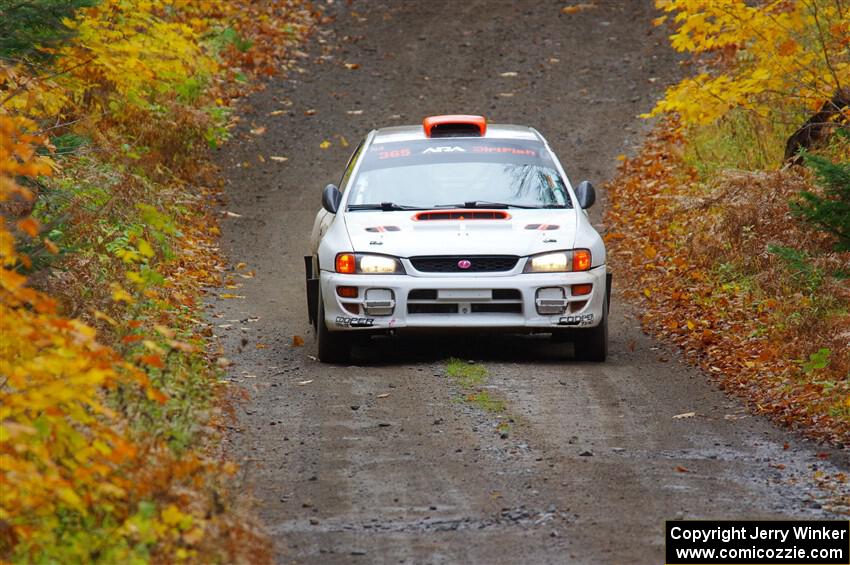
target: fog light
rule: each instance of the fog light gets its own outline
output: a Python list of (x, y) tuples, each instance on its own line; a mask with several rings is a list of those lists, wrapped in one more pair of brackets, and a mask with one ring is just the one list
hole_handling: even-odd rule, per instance
[(536, 294), (536, 308), (539, 315), (558, 315), (564, 313), (567, 305), (567, 301), (565, 297), (564, 289), (560, 287), (540, 288)]
[(576, 284), (571, 286), (571, 292), (573, 296), (580, 296), (587, 295), (591, 293), (593, 288), (593, 284), (590, 283), (586, 284)]
[(359, 304), (353, 303), (355, 304), (349, 303), (341, 303), (344, 309), (351, 314), (356, 315), (360, 315), (360, 308)]
[(337, 292), (338, 296), (345, 298), (358, 298), (358, 287), (348, 286), (337, 286)]
[(365, 310), (368, 315), (379, 316), (387, 316), (392, 314), (395, 306), (394, 293), (389, 289), (367, 289), (365, 292), (365, 300), (364, 304)]

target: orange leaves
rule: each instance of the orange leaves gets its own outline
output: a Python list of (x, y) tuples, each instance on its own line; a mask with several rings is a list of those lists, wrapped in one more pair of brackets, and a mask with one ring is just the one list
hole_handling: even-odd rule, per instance
[(43, 238), (42, 243), (47, 251), (52, 254), (55, 255), (59, 253), (59, 247), (48, 238)]
[(20, 230), (26, 234), (31, 237), (35, 237), (39, 234), (40, 227), (39, 223), (34, 219), (30, 217), (18, 221), (17, 225)]
[(168, 396), (157, 389), (152, 387), (146, 387), (145, 392), (148, 399), (156, 402), (160, 404), (164, 404), (168, 400)]
[[(0, 302), (0, 373), (9, 377), (0, 393), (0, 417), (4, 438), (0, 445), (0, 455), (5, 463), (0, 468), (0, 483), (15, 483), (15, 488), (0, 488), (0, 511), (16, 530), (20, 512), (37, 507), (49, 516), (54, 508), (64, 505), (85, 514), (90, 501), (106, 501), (112, 498), (108, 485), (117, 469), (113, 460), (113, 449), (119, 447), (124, 455), (132, 451), (125, 440), (110, 427), (109, 411), (102, 407), (99, 392), (100, 388), (122, 378), (116, 370), (121, 361), (114, 353), (96, 343), (94, 331), (84, 324), (36, 312), (27, 308)], [(82, 448), (86, 444), (78, 430), (81, 426), (99, 439), (89, 448)], [(99, 478), (76, 472), (79, 468), (97, 469)], [(43, 435), (48, 433), (52, 440), (48, 446), (43, 443)]]
[(782, 56), (790, 56), (794, 54), (799, 48), (799, 44), (793, 39), (789, 38), (781, 43), (778, 48), (778, 53)]
[(26, 277), (14, 271), (6, 269), (0, 269), (0, 288), (1, 288), (9, 292), (13, 297), (18, 295), (18, 291), (21, 290), (26, 282)]
[[(0, 107), (0, 170), (0, 203), (16, 197), (25, 200), (32, 200), (32, 193), (18, 184), (15, 178), (51, 174), (52, 170), (44, 158), (36, 155), (36, 149), (45, 143), (44, 137), (30, 133), (35, 127), (34, 122), (19, 116), (3, 115)], [(0, 217), (0, 266), (12, 266), (20, 259), (14, 251), (12, 234), (6, 229), (4, 220)], [(33, 237), (37, 235), (38, 227), (34, 220), (24, 218), (18, 224), (19, 228)], [(11, 291), (12, 287), (6, 286), (6, 289)], [(20, 285), (12, 284), (17, 289)]]
[(592, 2), (590, 3), (581, 3), (572, 5), (564, 6), (561, 10), (562, 13), (567, 15), (576, 14), (586, 10), (596, 8), (596, 4)]
[[(36, 153), (36, 148), (46, 142), (42, 136), (26, 133), (34, 127), (33, 122), (24, 118), (8, 116), (0, 114), (0, 137), (3, 141), (0, 145), (0, 203), (15, 196), (31, 199), (31, 193), (17, 184), (16, 178), (51, 173), (51, 168)], [(13, 236), (6, 228), (4, 219), (0, 218), (0, 303), (18, 306), (30, 304), (40, 309), (41, 295), (25, 288), (26, 278), (10, 268), (20, 261), (27, 263), (30, 259), (16, 255)], [(38, 236), (38, 223), (29, 217), (18, 221), (18, 228), (32, 237)]]
[(163, 369), (165, 366), (161, 356), (157, 354), (147, 354), (139, 357), (140, 362), (150, 367), (159, 369)]
[[(0, 139), (4, 139), (0, 146), (0, 177), (13, 178), (17, 176), (27, 176), (50, 175), (52, 171), (49, 161), (35, 153), (38, 147), (46, 144), (46, 138), (42, 135), (32, 133), (36, 128), (35, 122), (23, 117), (0, 114)], [(0, 184), (0, 200), (6, 199), (9, 195), (4, 190), (4, 185)], [(7, 190), (12, 190), (11, 185), (6, 185)]]
[[(102, 403), (101, 390), (119, 382), (132, 383), (132, 377), (120, 371), (123, 362), (113, 351), (96, 342), (94, 329), (79, 321), (57, 316), (53, 299), (27, 286), (27, 278), (14, 268), (18, 262), (26, 265), (28, 260), (15, 252), (14, 240), (5, 223), (0, 220), (0, 373), (5, 377), (0, 392), (0, 518), (11, 528), (12, 536), (27, 540), (36, 546), (58, 526), (58, 513), (73, 511), (85, 516), (96, 506), (117, 504), (125, 495), (120, 476), (120, 466), (129, 463), (136, 449), (123, 436), (123, 428), (112, 412)], [(16, 178), (52, 174), (51, 162), (35, 153), (37, 148), (45, 144), (44, 137), (30, 133), (35, 123), (20, 116), (0, 115), (0, 201), (16, 197), (31, 198), (31, 192), (18, 186)], [(26, 217), (17, 222), (18, 229), (29, 237), (38, 238), (40, 227), (36, 220)], [(49, 252), (59, 252), (54, 243), (45, 238), (42, 243)], [(34, 519), (40, 524), (38, 530), (30, 527)]]

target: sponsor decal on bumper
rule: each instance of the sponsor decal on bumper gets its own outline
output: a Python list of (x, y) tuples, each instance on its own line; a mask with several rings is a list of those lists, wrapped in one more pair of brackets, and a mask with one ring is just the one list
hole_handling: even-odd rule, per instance
[(337, 316), (335, 320), (335, 325), (339, 327), (372, 327), (374, 324), (374, 318), (358, 317), (353, 317)]

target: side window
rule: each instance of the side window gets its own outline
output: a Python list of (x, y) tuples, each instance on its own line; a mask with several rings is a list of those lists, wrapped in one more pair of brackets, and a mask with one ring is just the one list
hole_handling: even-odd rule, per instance
[(352, 154), (346, 166), (338, 186), (340, 190), (345, 190), (346, 185), (348, 182), (359, 157), (364, 144), (365, 138), (358, 145)]

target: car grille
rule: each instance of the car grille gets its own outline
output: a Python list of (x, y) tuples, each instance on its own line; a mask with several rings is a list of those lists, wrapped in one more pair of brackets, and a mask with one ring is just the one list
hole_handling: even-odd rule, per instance
[[(488, 313), (523, 314), (522, 293), (516, 289), (493, 289), (491, 300), (466, 302), (458, 301), (446, 301), (439, 299), (439, 289), (412, 289), (408, 294), (407, 312), (412, 315), (423, 314), (483, 314)], [(462, 307), (467, 310), (461, 312)]]
[[(496, 255), (474, 256), (425, 256), (411, 257), (410, 262), (417, 271), (436, 273), (458, 273), (503, 272), (512, 270), (517, 264), (519, 257), (510, 255)], [(468, 262), (469, 266), (465, 269), (460, 266), (464, 262)]]
[[(514, 289), (494, 289), (492, 292), (492, 300), (499, 300), (522, 301), (521, 291)], [(418, 300), (435, 301), (438, 297), (438, 289), (416, 289), (409, 291), (408, 300)]]

